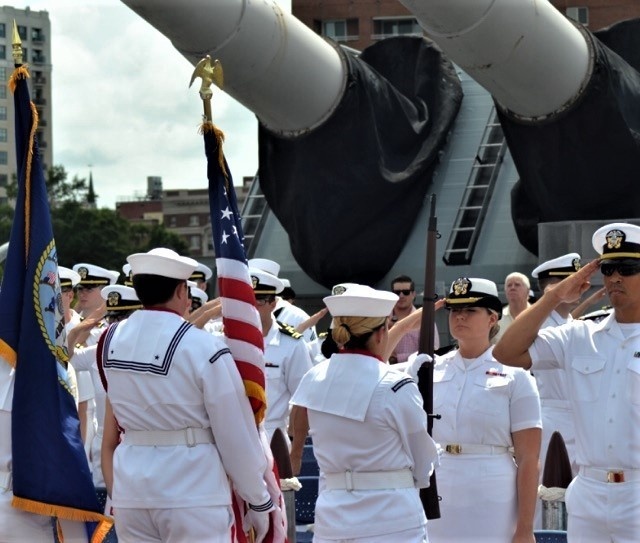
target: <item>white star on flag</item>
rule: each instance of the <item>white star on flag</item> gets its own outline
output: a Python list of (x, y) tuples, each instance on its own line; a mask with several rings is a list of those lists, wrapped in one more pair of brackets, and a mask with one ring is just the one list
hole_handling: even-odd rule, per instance
[(233, 214), (233, 212), (229, 209), (228, 205), (225, 210), (222, 210), (222, 218), (224, 219), (228, 219), (230, 220)]

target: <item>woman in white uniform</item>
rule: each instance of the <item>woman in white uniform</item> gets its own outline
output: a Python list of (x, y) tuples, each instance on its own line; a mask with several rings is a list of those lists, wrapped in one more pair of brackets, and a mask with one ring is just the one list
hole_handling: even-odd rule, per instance
[[(541, 435), (541, 420), (539, 396), (533, 378), (528, 372), (504, 366), (493, 358), (491, 340), (498, 330), (501, 308), (495, 283), (484, 279), (458, 278), (452, 285), (444, 306), (449, 310), (449, 327), (451, 335), (457, 340), (459, 348), (435, 359), (433, 397), (434, 412), (442, 417), (433, 424), (433, 437), (444, 450), (437, 476), (441, 518), (429, 523), (429, 534), (432, 542), (534, 543), (533, 518), (536, 504), (539, 467), (538, 463)], [(408, 371), (414, 376), (424, 358), (418, 355)]]
[(382, 361), (388, 339), (388, 317), (397, 299), (395, 294), (351, 284), (335, 287), (332, 295), (323, 299), (333, 317), (332, 338), (344, 348), (307, 372), (290, 403), (306, 408), (316, 457), (320, 470), (319, 495), (316, 505), (314, 543), (344, 542), (371, 543), (396, 541), (422, 543), (427, 541), (426, 518), (419, 496), (419, 488), (428, 486), (430, 477), (438, 458), (435, 444), (427, 432), (427, 420), (418, 388), (413, 380)]

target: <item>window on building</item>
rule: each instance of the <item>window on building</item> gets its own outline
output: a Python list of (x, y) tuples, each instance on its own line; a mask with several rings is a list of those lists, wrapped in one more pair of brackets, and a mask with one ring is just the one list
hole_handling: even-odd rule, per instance
[(387, 37), (403, 35), (423, 35), (423, 31), (416, 18), (410, 17), (401, 17), (399, 18), (375, 18), (373, 21), (373, 39), (383, 39)]
[(356, 17), (351, 19), (331, 20), (319, 21), (321, 20), (314, 20), (314, 31), (326, 37), (338, 42), (353, 41), (359, 39), (359, 21)]
[(5, 82), (7, 80), (6, 77), (6, 67), (0, 67), (0, 80), (1, 82)]
[(45, 58), (42, 50), (38, 49), (34, 49), (32, 55), (32, 62), (37, 63), (43, 63), (45, 62)]
[(18, 25), (17, 27), (19, 35), (22, 40), (26, 40), (27, 38), (27, 27), (22, 25)]
[(330, 38), (336, 41), (346, 41), (347, 37), (347, 24), (346, 20), (331, 20), (327, 21), (323, 21), (322, 35), (326, 37)]
[(0, 85), (0, 99), (6, 99), (7, 97), (7, 90), (6, 85)]
[(177, 225), (177, 220), (176, 216), (171, 216), (169, 222), (169, 226), (175, 228)]
[(6, 174), (0, 174), (0, 187), (7, 187), (8, 185), (8, 175)]
[(7, 107), (5, 106), (0, 106), (0, 120), (7, 120)]
[(201, 245), (201, 237), (198, 235), (194, 235), (190, 236), (190, 248), (193, 249), (200, 249)]
[(0, 45), (0, 59), (4, 60), (5, 58), (6, 60), (6, 46), (4, 45)]
[(589, 7), (570, 7), (566, 9), (566, 13), (567, 17), (575, 21), (584, 25), (588, 25), (589, 21)]
[(189, 221), (189, 226), (199, 226), (200, 224), (199, 216), (197, 215), (191, 215)]
[(40, 41), (40, 42), (44, 40), (42, 29), (33, 27), (31, 32), (31, 36), (33, 41)]
[(0, 142), (7, 142), (7, 139), (8, 133), (6, 128), (0, 128)]
[(0, 151), (0, 164), (3, 165), (7, 165), (8, 163), (8, 155), (7, 151)]
[(5, 23), (0, 23), (0, 38), (5, 38), (6, 36), (6, 27)]

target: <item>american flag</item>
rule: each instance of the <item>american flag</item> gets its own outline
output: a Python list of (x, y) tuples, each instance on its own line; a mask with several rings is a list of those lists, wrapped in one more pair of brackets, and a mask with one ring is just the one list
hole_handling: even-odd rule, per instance
[[(244, 237), (232, 177), (222, 150), (223, 134), (210, 123), (205, 123), (202, 128), (208, 165), (209, 197), (213, 239), (216, 256), (219, 295), (221, 299), (224, 331), (230, 349), (244, 383), (246, 392), (251, 404), (257, 425), (263, 422), (266, 408), (264, 346), (261, 323), (255, 304), (255, 298), (243, 243)], [(274, 470), (274, 460), (262, 428), (261, 428), (263, 448), (270, 464), (264, 476), (273, 502), (280, 506), (271, 515), (270, 529), (265, 541), (271, 543), (286, 543), (286, 519), (284, 515), (284, 504), (278, 479)], [(246, 539), (241, 529), (236, 529), (234, 535), (239, 543), (243, 543)], [(239, 515), (239, 504), (233, 503), (236, 514), (236, 527), (242, 525)]]

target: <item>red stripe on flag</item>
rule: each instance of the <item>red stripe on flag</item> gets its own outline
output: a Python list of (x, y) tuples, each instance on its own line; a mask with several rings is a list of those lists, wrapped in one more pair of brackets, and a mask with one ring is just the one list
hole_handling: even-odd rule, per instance
[[(219, 286), (220, 296), (246, 302), (247, 303), (253, 305), (255, 304), (255, 295), (251, 284), (233, 278), (221, 277), (219, 279)], [(248, 274), (246, 279), (250, 280)]]
[(236, 359), (235, 360), (236, 364), (243, 379), (246, 379), (254, 381), (258, 383), (264, 382), (264, 371), (259, 367), (254, 364)]
[(224, 321), (224, 335), (231, 339), (241, 340), (251, 344), (263, 351), (263, 338), (262, 331), (256, 328), (252, 325), (241, 321), (230, 319)]

